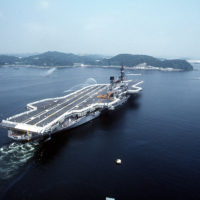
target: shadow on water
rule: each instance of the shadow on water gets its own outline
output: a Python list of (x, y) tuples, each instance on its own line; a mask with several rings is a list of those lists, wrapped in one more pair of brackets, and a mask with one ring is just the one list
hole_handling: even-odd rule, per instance
[(100, 119), (100, 123), (99, 126), (105, 129), (109, 129), (113, 127), (114, 127), (120, 123), (118, 122), (122, 123), (126, 114), (128, 110), (135, 110), (139, 109), (139, 103), (137, 101), (138, 95), (137, 97), (133, 97), (128, 100), (128, 102), (117, 108), (113, 111), (107, 111), (101, 115)]
[(66, 131), (66, 130), (58, 132), (53, 135), (48, 139), (43, 142), (40, 142), (40, 144), (37, 149), (34, 153), (34, 159), (37, 164), (45, 164), (51, 162), (61, 150), (62, 148), (66, 147), (66, 144), (71, 142), (72, 140), (79, 141), (92, 137), (92, 136), (96, 131), (101, 130), (109, 130), (116, 126), (117, 124), (121, 123), (122, 120), (127, 111), (131, 109), (135, 110), (139, 109), (139, 104), (137, 101), (138, 95), (137, 97), (131, 98), (130, 98), (126, 104), (124, 104), (115, 110), (113, 111), (107, 111), (101, 114), (101, 116), (87, 123), (75, 128)]
[(127, 103), (121, 106), (114, 111), (110, 111), (103, 113), (100, 117), (81, 126), (67, 131), (61, 131), (55, 134), (48, 140), (41, 142), (37, 142), (35, 141), (26, 143), (14, 142), (4, 145), (0, 149), (0, 177), (2, 184), (4, 181), (5, 185), (0, 188), (3, 192), (2, 194), (5, 195), (10, 188), (18, 182), (27, 172), (26, 168), (28, 168), (34, 164), (39, 165), (47, 164), (52, 162), (63, 148), (69, 143), (74, 140), (77, 141), (82, 141), (83, 139), (90, 138), (96, 131), (104, 129), (110, 130), (112, 127), (118, 125), (124, 117), (124, 116), (129, 109), (137, 110), (139, 108), (139, 104), (137, 102), (135, 97), (134, 99), (130, 99)]
[(121, 121), (128, 110), (131, 109), (137, 110), (139, 107), (139, 103), (136, 101), (138, 97), (130, 98), (126, 104), (124, 104), (113, 111), (107, 111), (103, 113), (100, 117), (81, 126), (70, 130), (65, 131), (61, 131), (53, 135), (45, 141), (36, 142), (36, 141), (24, 143), (17, 142), (13, 142), (9, 144), (5, 145), (0, 148), (0, 179), (7, 179), (15, 175), (17, 169), (24, 165), (28, 161), (33, 157), (37, 160), (49, 160), (57, 154), (57, 152), (71, 140), (81, 140), (84, 138), (90, 137), (96, 130), (104, 129), (108, 129), (116, 125)]

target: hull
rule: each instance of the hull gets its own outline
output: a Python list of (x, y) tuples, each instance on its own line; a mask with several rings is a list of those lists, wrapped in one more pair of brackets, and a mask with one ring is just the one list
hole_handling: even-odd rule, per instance
[[(71, 125), (67, 127), (63, 127), (61, 124), (60, 127), (57, 128), (57, 130), (48, 134), (42, 135), (43, 136), (39, 135), (36, 135), (31, 137), (31, 141), (32, 140), (42, 139), (48, 137), (49, 137), (54, 134), (61, 131), (68, 130), (72, 129), (87, 123), (87, 122), (91, 121), (96, 118), (100, 116), (101, 112), (97, 112), (90, 115), (86, 116), (85, 116), (72, 123)], [(8, 137), (16, 141), (21, 141), (21, 142), (25, 141), (29, 141), (30, 139), (26, 138), (28, 137), (21, 138), (23, 137), (17, 137), (17, 136), (12, 134), (12, 131), (8, 131)]]
[[(98, 111), (93, 113), (88, 115), (89, 116), (84, 116), (76, 120), (71, 122), (70, 124), (65, 121), (56, 128), (56, 130), (51, 132), (47, 134), (41, 135), (33, 135), (26, 137), (28, 136), (22, 137), (18, 137), (14, 134), (12, 134), (12, 131), (9, 131), (8, 133), (8, 137), (14, 140), (19, 141), (28, 141), (33, 140), (40, 139), (44, 138), (49, 137), (54, 134), (61, 131), (68, 130), (72, 129), (87, 123), (87, 122), (91, 121), (96, 118), (100, 116), (101, 115), (101, 111)], [(125, 103), (126, 103), (130, 96), (129, 94), (126, 98), (124, 98), (120, 101), (113, 105), (109, 110), (112, 111), (116, 109), (118, 107)]]
[(72, 127), (66, 128), (69, 129), (74, 128), (84, 124), (100, 116), (100, 114), (102, 113), (98, 112), (96, 113), (95, 113), (86, 117), (84, 117), (78, 121), (78, 122), (71, 126)]

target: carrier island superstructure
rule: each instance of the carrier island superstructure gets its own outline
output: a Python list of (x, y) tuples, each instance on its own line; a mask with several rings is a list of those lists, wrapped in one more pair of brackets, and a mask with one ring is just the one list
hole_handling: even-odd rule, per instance
[(76, 127), (89, 121), (99, 116), (103, 111), (108, 110), (114, 110), (118, 106), (126, 102), (131, 95), (137, 94), (143, 89), (139, 86), (143, 81), (126, 80), (124, 70), (123, 65), (120, 70), (120, 75), (116, 81), (112, 75), (110, 78), (110, 83), (106, 84), (98, 84), (90, 85), (65, 96), (40, 100), (32, 103), (27, 104), (27, 111), (10, 117), (2, 121), (0, 125), (8, 129), (8, 137), (20, 141), (28, 141), (34, 139), (43, 138), (47, 137), (56, 132), (66, 129), (70, 129)]

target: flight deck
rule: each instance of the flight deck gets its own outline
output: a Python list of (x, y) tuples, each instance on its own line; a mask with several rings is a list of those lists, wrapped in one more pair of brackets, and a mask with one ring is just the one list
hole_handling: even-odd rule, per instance
[[(108, 87), (110, 87), (106, 84), (101, 84), (99, 85), (95, 85), (89, 86), (83, 89), (68, 95), (59, 98), (47, 99), (43, 101), (36, 102), (31, 104), (31, 106), (36, 108), (36, 109), (29, 112), (22, 113), (21, 115), (17, 115), (10, 118), (10, 121), (14, 122), (21, 123), (38, 126), (42, 127), (46, 125), (60, 116), (65, 113), (73, 110), (74, 109), (78, 110), (86, 107), (92, 104), (93, 103), (101, 102), (105, 103), (109, 101), (108, 99), (98, 99), (97, 96), (101, 94), (107, 93)], [(30, 107), (28, 104), (28, 108)]]

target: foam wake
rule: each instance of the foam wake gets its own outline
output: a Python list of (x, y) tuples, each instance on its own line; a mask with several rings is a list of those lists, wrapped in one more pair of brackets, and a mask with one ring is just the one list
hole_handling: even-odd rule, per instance
[(97, 84), (97, 81), (93, 78), (88, 78), (84, 83), (76, 85), (69, 89), (64, 91), (64, 93), (72, 92), (83, 88), (84, 87), (94, 84)]
[(48, 77), (49, 76), (56, 70), (56, 67), (50, 69), (46, 72), (45, 72), (44, 76)]
[(143, 74), (127, 74), (125, 75), (132, 76), (141, 76)]
[(8, 145), (5, 145), (0, 148), (0, 179), (5, 179), (3, 180), (10, 178), (16, 174), (20, 168), (21, 167), (32, 158), (36, 148), (36, 146), (39, 144), (35, 142), (33, 143), (20, 143), (14, 142)]

